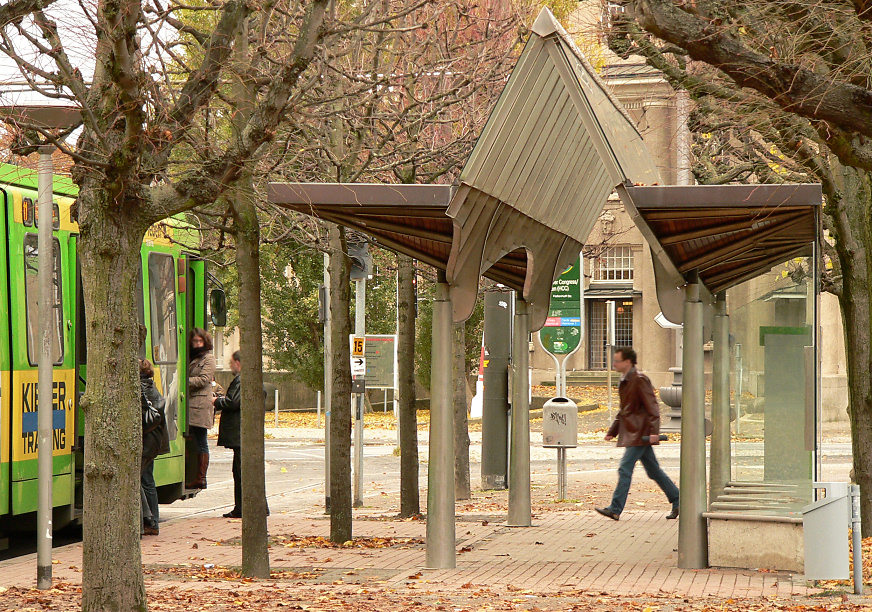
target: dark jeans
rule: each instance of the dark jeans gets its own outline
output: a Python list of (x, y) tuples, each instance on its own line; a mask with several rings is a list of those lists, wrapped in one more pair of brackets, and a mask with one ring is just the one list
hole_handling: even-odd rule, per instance
[(666, 495), (670, 503), (675, 507), (679, 505), (679, 491), (674, 483), (658, 464), (652, 445), (627, 447), (618, 469), (619, 477), (618, 483), (614, 492), (612, 501), (607, 509), (614, 513), (619, 514), (623, 511), (631, 484), (633, 472), (637, 461), (641, 461), (648, 477), (656, 482)]
[(233, 448), (232, 473), (234, 484), (234, 501), (235, 503), (233, 513), (241, 515), (242, 513), (242, 488), (241, 465), (241, 455), (240, 448), (237, 447)]
[(198, 453), (209, 455), (209, 450), (207, 438), (207, 429), (202, 427), (190, 426), (190, 435), (193, 439), (195, 447)]
[[(146, 520), (146, 524), (150, 526), (157, 527), (159, 520), (159, 506), (157, 490), (153, 474), (154, 460), (141, 472), (141, 485), (142, 491), (147, 502), (147, 509), (150, 513), (151, 521)], [(146, 513), (146, 508), (142, 508), (144, 517)]]
[(159, 453), (160, 443), (160, 432), (158, 428), (150, 432), (143, 434), (143, 449), (141, 459), (141, 480), (142, 516), (146, 525), (151, 526), (157, 526), (158, 520), (158, 504), (157, 493), (153, 473), (154, 461)]

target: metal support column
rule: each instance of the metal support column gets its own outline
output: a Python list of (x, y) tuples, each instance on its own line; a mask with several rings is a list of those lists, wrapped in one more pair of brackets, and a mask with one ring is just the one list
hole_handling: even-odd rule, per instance
[[(354, 420), (354, 470), (353, 493), (353, 507), (363, 507), (363, 468), (364, 448), (363, 418), (365, 402), (364, 393), (354, 394), (355, 415)], [(365, 335), (365, 324), (366, 280), (357, 280), (355, 296), (355, 336), (361, 337)]]
[(53, 217), (53, 165), (52, 158), (53, 146), (44, 146), (39, 149), (38, 184), (38, 243), (39, 297), (38, 318), (41, 331), (38, 367), (38, 388), (43, 391), (39, 396), (37, 409), (38, 427), (38, 494), (37, 517), (37, 588), (44, 590), (52, 587), (52, 557), (53, 457), (52, 434), (53, 413), (52, 398), (53, 364), (52, 353), (53, 275), (54, 262), (52, 237)]
[(433, 303), (430, 428), (426, 541), (426, 564), (428, 568), (448, 569), (456, 567), (455, 530), (454, 428), (453, 379), (453, 339), (452, 311), (448, 283), (440, 270)]
[(709, 503), (714, 502), (723, 491), (730, 479), (731, 472), (730, 379), (730, 348), (729, 344), (730, 328), (726, 305), (726, 296), (724, 292), (719, 292), (714, 307), (714, 342), (712, 392), (712, 414), (713, 428), (711, 437)]
[(324, 402), (325, 418), (324, 422), (325, 432), (325, 462), (324, 466), (325, 472), (325, 513), (330, 513), (331, 507), (331, 488), (330, 475), (331, 469), (330, 456), (331, 440), (330, 436), (332, 395), (332, 361), (333, 357), (331, 335), (330, 300), (330, 291), (331, 283), (329, 269), (329, 255), (325, 252), (324, 257), (323, 283), (325, 288), (324, 295), (324, 353)]
[(512, 372), (513, 376), (512, 393), (511, 441), (509, 475), (508, 526), (528, 527), (532, 525), (531, 498), (529, 407), (529, 321), (526, 302), (522, 299), (516, 299), (512, 353)]
[(508, 439), (508, 369), (511, 352), (511, 338), (507, 331), (511, 329), (511, 293), (505, 292), (487, 291), (484, 295), (485, 316), (484, 321), (484, 333), (485, 365), (483, 375), (481, 473), (482, 489), (507, 489)]
[(705, 461), (704, 390), (703, 305), (700, 300), (700, 286), (692, 280), (686, 287), (684, 311), (684, 332), (680, 472), (681, 511), (679, 519), (678, 567), (685, 569), (700, 569), (708, 566), (708, 549), (706, 520), (701, 515), (706, 509), (706, 468)]

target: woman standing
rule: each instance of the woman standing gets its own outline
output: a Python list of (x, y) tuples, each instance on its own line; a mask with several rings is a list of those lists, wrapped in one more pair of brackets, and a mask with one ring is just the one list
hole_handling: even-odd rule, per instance
[(213, 347), (211, 335), (203, 328), (196, 328), (191, 332), (188, 389), (188, 414), (189, 434), (193, 439), (198, 455), (198, 471), (194, 481), (186, 484), (186, 488), (206, 489), (206, 477), (209, 462), (209, 452), (207, 440), (207, 431), (214, 425), (214, 411), (212, 403), (215, 361), (211, 351)]

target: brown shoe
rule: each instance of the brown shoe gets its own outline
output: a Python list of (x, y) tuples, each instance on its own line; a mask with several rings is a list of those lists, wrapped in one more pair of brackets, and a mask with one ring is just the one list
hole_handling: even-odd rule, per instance
[(679, 518), (679, 508), (678, 506), (674, 506), (672, 510), (669, 514), (666, 515), (666, 519), (670, 520)]
[(596, 512), (602, 515), (612, 519), (616, 521), (619, 520), (619, 514), (612, 511), (607, 508), (595, 508)]
[(149, 536), (155, 536), (159, 535), (159, 530), (157, 527), (145, 526), (144, 529), (144, 535)]

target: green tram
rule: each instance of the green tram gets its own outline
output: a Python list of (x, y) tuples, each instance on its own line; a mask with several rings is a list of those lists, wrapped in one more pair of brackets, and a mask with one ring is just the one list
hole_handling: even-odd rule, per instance
[[(38, 291), (38, 259), (37, 172), (0, 163), (0, 213), (2, 217), (0, 244), (0, 533), (34, 529), (37, 509)], [(171, 452), (156, 459), (154, 474), (161, 504), (196, 494), (183, 486), (193, 478), (193, 457), (186, 463), (186, 438), (187, 330), (205, 326), (208, 307), (214, 322), (224, 323), (224, 293), (208, 275), (203, 261), (179, 246), (186, 233), (171, 222), (151, 227), (142, 245), (142, 266), (138, 284), (140, 322), (147, 328), (147, 337), (139, 355), (154, 362), (155, 383), (167, 400), (165, 411), (169, 428)], [(53, 523), (56, 530), (81, 518), (83, 477), (84, 418), (79, 409), (79, 399), (86, 383), (86, 351), (83, 297), (76, 245), (78, 228), (69, 214), (78, 190), (70, 180), (54, 176), (53, 219), (54, 263), (54, 328), (51, 335), (54, 363), (52, 396), (53, 410)]]

